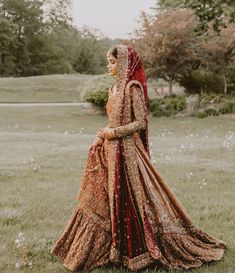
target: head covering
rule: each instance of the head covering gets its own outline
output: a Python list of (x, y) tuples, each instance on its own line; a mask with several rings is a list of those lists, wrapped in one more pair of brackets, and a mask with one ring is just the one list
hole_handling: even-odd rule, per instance
[[(147, 82), (144, 70), (142, 61), (133, 47), (125, 45), (116, 45), (117, 51), (117, 92), (121, 92), (123, 95), (123, 100), (126, 89), (130, 88), (133, 83), (138, 84), (141, 89), (143, 93), (144, 101), (145, 105), (144, 110), (145, 108), (145, 119), (147, 125), (145, 129), (140, 131), (140, 136), (144, 146), (149, 156), (150, 156), (149, 148), (148, 133), (148, 122), (147, 115), (148, 117), (147, 101), (148, 97)], [(122, 125), (123, 117), (123, 110), (119, 115), (119, 124)], [(122, 106), (124, 105), (124, 101), (122, 101)]]

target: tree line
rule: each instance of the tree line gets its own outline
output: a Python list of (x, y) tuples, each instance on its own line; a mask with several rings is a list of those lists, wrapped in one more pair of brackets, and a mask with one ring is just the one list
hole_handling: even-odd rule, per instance
[(106, 72), (106, 53), (111, 44), (115, 42), (110, 39), (103, 37), (95, 30), (85, 27), (79, 29), (73, 25), (71, 14), (71, 0), (0, 0), (0, 76), (26, 76), (59, 73), (72, 73), (76, 72), (90, 74), (100, 74)]
[(100, 74), (107, 72), (107, 67), (106, 55), (107, 51), (113, 44), (124, 43), (133, 45), (141, 55), (148, 77), (166, 79), (169, 83), (169, 90), (171, 94), (174, 81), (185, 87), (187, 91), (192, 93), (221, 92), (227, 93), (235, 89), (235, 0), (186, 0), (158, 0), (153, 8), (155, 12), (152, 16), (142, 12), (140, 19), (140, 26), (135, 31), (130, 39), (122, 40), (113, 40), (104, 36), (96, 30), (87, 27), (79, 28), (74, 26), (71, 14), (71, 0), (0, 0), (0, 76), (25, 76), (64, 73), (71, 73)]
[(235, 14), (235, 1), (223, 1), (219, 0), (213, 1), (206, 0), (202, 1), (196, 0), (159, 0), (156, 4), (155, 9), (156, 13), (152, 16), (142, 12), (140, 20), (140, 26), (135, 32), (135, 36), (132, 40), (132, 44), (137, 48), (143, 58), (148, 76), (163, 78), (169, 82), (169, 92), (172, 93), (172, 88), (173, 82), (177, 82), (184, 86), (188, 92), (194, 93), (215, 92), (222, 92), (227, 93), (235, 89), (235, 26), (234, 22)]

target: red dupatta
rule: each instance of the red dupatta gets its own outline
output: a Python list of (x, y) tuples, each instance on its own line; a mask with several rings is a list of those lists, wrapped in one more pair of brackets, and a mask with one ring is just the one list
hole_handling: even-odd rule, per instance
[[(119, 90), (122, 92), (125, 92), (126, 86), (132, 81), (138, 82), (143, 92), (145, 105), (145, 113), (146, 128), (140, 131), (140, 136), (144, 146), (150, 158), (149, 144), (148, 135), (148, 112), (147, 105), (148, 95), (147, 82), (143, 66), (143, 63), (141, 59), (133, 47), (129, 46), (126, 46), (127, 48), (127, 59), (125, 63), (127, 67), (124, 71), (123, 67), (119, 67), (124, 64), (122, 63), (124, 62), (119, 62), (119, 50), (121, 49), (122, 50), (125, 46), (121, 45), (117, 45), (118, 55), (117, 60), (118, 58), (118, 71), (120, 71), (123, 73), (119, 73), (118, 76), (117, 82), (122, 82), (123, 90)], [(122, 120), (123, 114), (121, 111), (121, 120), (120, 124), (123, 125)], [(120, 54), (121, 55), (120, 57), (124, 57)]]

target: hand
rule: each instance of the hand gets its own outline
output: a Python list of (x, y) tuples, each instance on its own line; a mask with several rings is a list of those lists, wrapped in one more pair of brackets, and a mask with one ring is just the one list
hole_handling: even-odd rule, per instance
[(99, 130), (97, 134), (98, 137), (105, 138), (109, 140), (114, 139), (112, 138), (116, 138), (115, 129), (113, 128), (106, 127), (104, 128)]
[(91, 146), (93, 150), (98, 146), (101, 146), (103, 143), (103, 138), (101, 138), (97, 136), (96, 137)]

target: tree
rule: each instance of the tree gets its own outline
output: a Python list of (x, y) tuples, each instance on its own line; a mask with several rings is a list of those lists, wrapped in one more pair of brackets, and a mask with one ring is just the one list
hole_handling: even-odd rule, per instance
[(10, 50), (12, 46), (12, 42), (14, 39), (15, 25), (1, 15), (0, 16), (0, 75), (7, 75), (9, 71), (14, 69), (14, 60), (13, 56), (11, 56)]
[(63, 26), (68, 26), (72, 24), (72, 14), (71, 16), (72, 1), (70, 0), (44, 0), (44, 5), (43, 3), (45, 17), (47, 22), (48, 23), (52, 26), (58, 25)]
[(106, 55), (108, 50), (110, 46), (110, 41), (107, 39), (95, 29), (91, 29), (85, 26), (80, 32), (81, 37), (77, 45), (78, 45), (76, 57), (74, 60), (73, 64), (75, 71), (82, 73), (91, 74), (100, 74), (106, 72), (107, 68), (106, 69), (107, 64)]
[[(227, 76), (231, 65), (234, 65), (235, 59), (235, 24), (228, 24), (226, 21), (227, 28), (222, 29), (220, 33), (215, 32), (211, 26), (208, 32), (208, 36), (205, 36), (204, 40), (200, 45), (204, 50), (204, 58), (202, 58), (202, 63), (206, 61), (207, 65), (209, 63), (211, 70), (220, 73), (222, 73), (223, 77), (224, 85), (224, 93), (227, 93)], [(207, 55), (205, 58), (205, 54)]]
[(179, 9), (177, 10), (169, 10), (161, 13), (154, 20), (150, 20), (144, 12), (142, 14), (142, 25), (140, 29), (136, 31), (136, 37), (133, 42), (143, 58), (148, 76), (156, 77), (156, 75), (168, 81), (169, 83), (169, 93), (172, 94), (172, 85), (178, 72), (179, 73), (183, 66), (185, 66), (197, 60), (197, 53), (198, 47), (196, 46), (197, 40), (194, 30), (198, 22), (197, 21), (196, 17), (191, 9)]
[(159, 6), (161, 10), (162, 9), (169, 8), (192, 8), (195, 12), (198, 17), (200, 22), (198, 28), (201, 31), (207, 31), (209, 26), (208, 22), (211, 22), (215, 31), (220, 31), (221, 27), (225, 27), (224, 17), (228, 17), (230, 23), (235, 21), (235, 1), (233, 0), (177, 0), (158, 0), (156, 3), (157, 7), (157, 11)]
[(10, 52), (9, 52), (15, 61), (15, 68), (14, 75), (27, 75), (32, 68), (33, 70), (33, 65), (31, 61), (31, 57), (35, 54), (34, 49), (38, 52), (38, 48), (35, 48), (35, 45), (40, 46), (38, 42), (43, 34), (43, 25), (42, 20), (43, 12), (41, 8), (42, 6), (42, 2), (38, 0), (31, 1), (27, 0), (1, 0), (1, 14), (2, 22), (8, 22), (8, 26), (15, 26), (11, 28), (12, 32), (11, 34), (12, 40)]
[(73, 26), (70, 14), (71, 10), (71, 0), (0, 0), (0, 75), (9, 76), (21, 76), (38, 75), (56, 73), (71, 73), (75, 71), (82, 73), (94, 74), (106, 72), (106, 53), (112, 41), (106, 39), (96, 30), (92, 30), (88, 28), (79, 29)]

